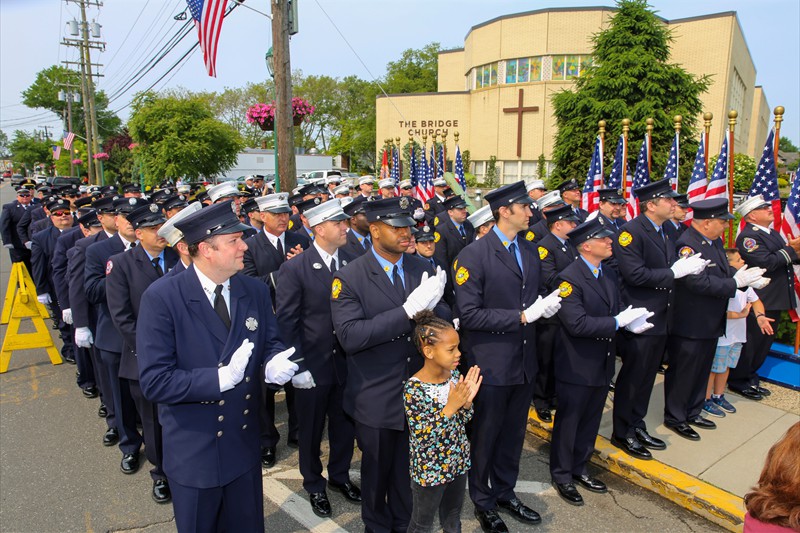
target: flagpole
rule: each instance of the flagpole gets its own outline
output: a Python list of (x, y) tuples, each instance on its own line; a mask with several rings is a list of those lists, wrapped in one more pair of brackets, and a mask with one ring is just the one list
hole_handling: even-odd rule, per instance
[[(729, 124), (729, 140), (728, 183), (729, 211), (733, 212), (733, 199), (734, 177), (734, 134), (736, 122), (738, 114), (734, 109), (728, 112)], [(732, 248), (734, 245), (733, 224), (733, 220), (729, 220), (729, 230), (728, 247)]]
[(442, 134), (442, 145), (443, 163), (444, 167), (442, 173), (443, 171), (443, 176), (446, 171), (446, 165), (447, 157), (446, 144), (447, 130), (445, 130)]
[(774, 154), (776, 165), (776, 171), (777, 169), (777, 160), (779, 153), (780, 130), (784, 112), (785, 111), (783, 106), (777, 106), (774, 110), (775, 135), (774, 140)]
[(627, 142), (630, 125), (630, 119), (624, 117), (622, 120), (623, 149), (622, 168), (621, 185), (623, 196), (626, 201), (628, 200), (627, 189)]
[(704, 142), (705, 162), (705, 171), (706, 177), (708, 174), (709, 151), (710, 152), (709, 146), (710, 132), (713, 116), (712, 112), (707, 112), (703, 114), (704, 122), (704, 130), (705, 130), (703, 142)]
[(676, 147), (675, 188), (675, 192), (677, 193), (679, 189), (679, 182), (680, 140), (680, 134), (682, 126), (682, 115), (677, 115), (673, 117), (675, 133), (676, 137)]
[(654, 119), (650, 118), (646, 118), (646, 130), (647, 152), (647, 157), (648, 173), (651, 173), (651, 163), (652, 159), (651, 154), (651, 142), (652, 132), (654, 128)]

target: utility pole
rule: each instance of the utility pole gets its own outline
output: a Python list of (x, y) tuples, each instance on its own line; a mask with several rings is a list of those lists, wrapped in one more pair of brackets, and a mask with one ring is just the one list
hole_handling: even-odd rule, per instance
[(276, 92), (276, 118), (275, 133), (277, 138), (275, 148), (280, 154), (276, 178), (280, 183), (280, 191), (291, 191), (296, 185), (296, 161), (294, 151), (294, 127), (293, 123), (291, 73), (289, 42), (289, 13), (288, 0), (272, 0), (272, 23), (274, 66), (274, 80)]
[[(59, 100), (65, 100), (67, 104), (65, 122), (65, 129), (68, 133), (73, 131), (72, 110), (72, 103), (78, 93), (72, 93), (72, 89), (79, 88), (79, 86), (68, 84), (59, 84), (67, 90), (65, 91), (59, 91)], [(74, 165), (72, 162), (72, 148), (68, 152), (70, 163), (70, 176), (75, 176), (75, 170)]]
[[(88, 90), (88, 101), (91, 118), (91, 130), (92, 140), (90, 154), (98, 154), (99, 148), (96, 107), (95, 109), (94, 84), (92, 76), (89, 41), (88, 23), (86, 19), (86, 0), (79, 0), (81, 14), (83, 46), (83, 55), (87, 77), (86, 78)], [(95, 164), (94, 173), (95, 179), (94, 183), (104, 185), (100, 183), (102, 174), (100, 167), (101, 161), (92, 159), (92, 155), (88, 155), (87, 168), (92, 165), (93, 160)]]

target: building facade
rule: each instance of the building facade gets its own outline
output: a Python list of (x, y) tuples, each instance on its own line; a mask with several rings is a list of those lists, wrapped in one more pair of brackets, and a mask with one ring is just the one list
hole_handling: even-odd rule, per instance
[[(425, 134), (430, 147), (431, 136), (446, 134), (448, 159), (455, 153), (454, 133), (458, 132), (460, 149), (470, 151), (472, 172), (481, 180), (485, 175), (487, 163), (493, 155), (497, 160), (497, 173), (503, 183), (537, 177), (537, 159), (544, 154), (549, 172), (556, 127), (551, 96), (562, 89), (569, 89), (592, 60), (592, 35), (607, 28), (616, 10), (606, 7), (553, 8), (503, 16), (472, 27), (466, 36), (463, 48), (439, 52), (438, 60), (438, 92), (379, 96), (376, 107), (376, 152), (382, 148), (384, 139), (399, 137), (404, 145), (411, 136), (420, 144)], [(728, 123), (727, 114), (732, 109), (738, 112), (735, 140), (737, 153), (759, 155), (770, 126), (770, 111), (763, 88), (755, 86), (756, 70), (735, 11), (675, 20), (662, 20), (673, 33), (670, 62), (679, 64), (695, 76), (712, 75), (712, 85), (701, 97), (704, 110), (714, 114), (710, 138), (711, 154), (718, 150)]]

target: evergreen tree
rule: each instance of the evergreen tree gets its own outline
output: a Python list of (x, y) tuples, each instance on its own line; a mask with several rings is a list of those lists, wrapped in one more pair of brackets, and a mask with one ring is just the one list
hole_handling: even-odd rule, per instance
[(681, 181), (684, 186), (689, 177), (698, 136), (696, 127), (701, 109), (700, 95), (707, 90), (711, 82), (709, 76), (695, 77), (676, 64), (669, 63), (671, 32), (648, 6), (645, 0), (619, 0), (616, 13), (607, 29), (593, 36), (592, 65), (576, 80), (574, 90), (562, 90), (552, 98), (558, 128), (553, 157), (556, 167), (550, 180), (554, 183), (573, 177), (584, 182), (600, 119), (607, 120), (605, 159), (606, 167), (610, 168), (623, 117), (631, 119), (628, 150), (629, 166), (634, 162), (645, 133), (645, 120), (651, 117), (655, 120), (651, 146), (653, 159), (651, 176), (654, 181), (662, 176), (674, 134), (673, 115), (683, 115), (683, 125), (681, 136)]

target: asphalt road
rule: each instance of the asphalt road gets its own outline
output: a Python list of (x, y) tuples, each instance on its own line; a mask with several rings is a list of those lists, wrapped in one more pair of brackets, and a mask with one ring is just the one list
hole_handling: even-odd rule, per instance
[[(171, 506), (155, 504), (150, 497), (151, 481), (146, 467), (133, 475), (123, 475), (118, 468), (121, 454), (117, 447), (106, 448), (100, 443), (106, 426), (97, 416), (98, 400), (84, 399), (75, 383), (75, 366), (66, 364), (53, 366), (42, 349), (13, 352), (8, 373), (0, 375), (0, 532), (169, 532), (176, 531)], [(510, 531), (629, 532), (657, 530), (664, 533), (723, 531), (713, 524), (610, 473), (594, 470), (611, 490), (603, 495), (582, 491), (587, 505), (577, 508), (564, 503), (549, 484), (548, 462), (550, 445), (529, 434), (523, 452), (517, 494), (544, 517), (541, 526), (525, 526), (506, 516)], [(359, 510), (337, 493), (330, 493), (334, 518), (324, 521), (312, 514), (301, 484), (296, 451), (280, 443), (277, 466), (264, 474), (265, 527), (268, 532), (322, 531), (363, 531)], [(4, 295), (11, 267), (7, 251), (0, 251), (0, 288)], [(480, 531), (467, 498), (462, 515), (464, 532)], [(278, 395), (279, 430), (285, 434), (286, 412), (282, 397)], [(7, 203), (15, 198), (7, 183), (0, 186), (0, 202)], [(359, 455), (356, 451), (351, 475), (358, 482)], [(5, 339), (6, 325), (2, 325), (0, 332)]]

